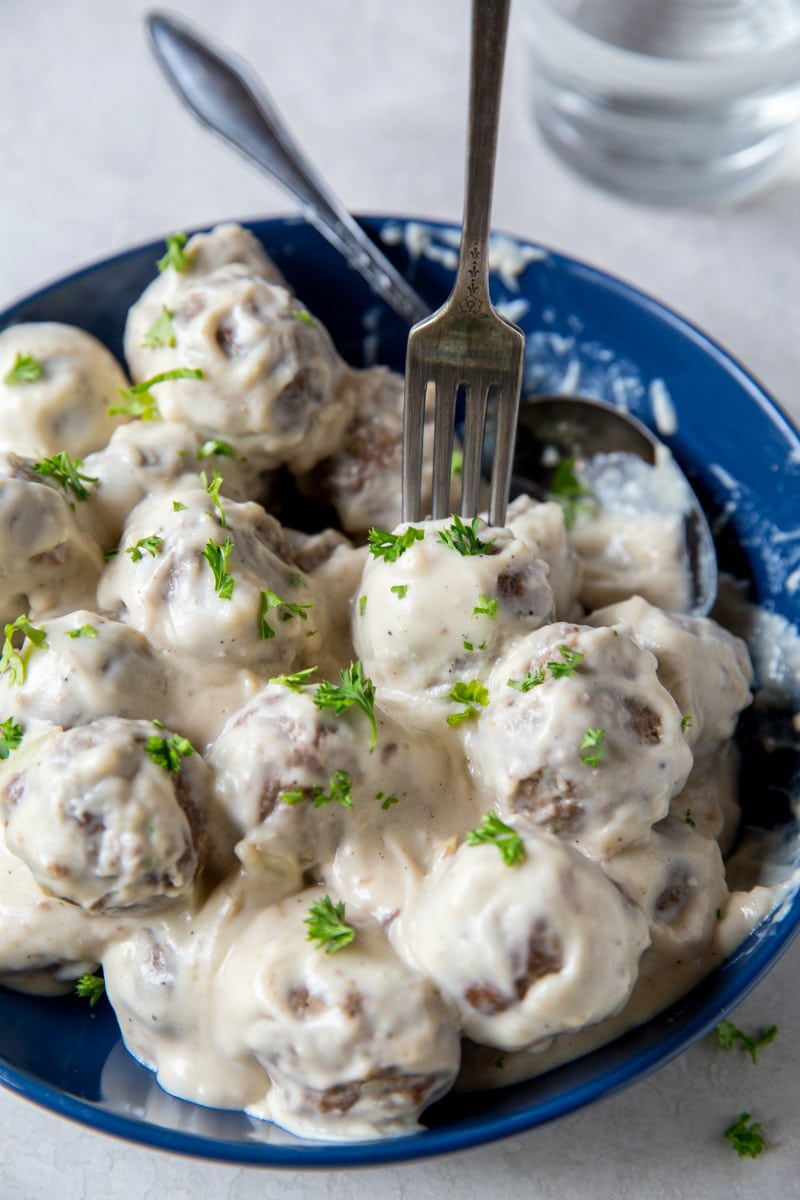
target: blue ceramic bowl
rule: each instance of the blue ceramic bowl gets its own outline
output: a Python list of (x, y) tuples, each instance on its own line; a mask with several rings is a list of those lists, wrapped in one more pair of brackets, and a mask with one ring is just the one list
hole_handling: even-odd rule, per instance
[[(796, 537), (800, 438), (770, 398), (738, 364), (699, 331), (642, 293), (579, 262), (509, 240), (492, 290), (527, 333), (527, 391), (577, 390), (623, 404), (657, 432), (666, 389), (676, 420), (675, 434), (665, 439), (693, 482), (719, 532), (720, 567), (749, 582), (754, 601), (800, 625), (800, 538)], [(669, 1010), (607, 1046), (535, 1080), (496, 1091), (444, 1099), (426, 1113), (423, 1132), (398, 1139), (354, 1144), (307, 1143), (241, 1114), (205, 1109), (167, 1096), (125, 1052), (107, 1003), (90, 1012), (83, 1000), (27, 997), (0, 988), (0, 1082), (36, 1103), (97, 1129), (156, 1148), (244, 1164), (302, 1168), (395, 1163), (471, 1147), (533, 1128), (640, 1079), (700, 1038), (763, 977), (788, 945), (800, 926), (800, 896), (759, 926), (725, 964)], [(327, 325), (342, 354), (355, 365), (380, 360), (402, 370), (407, 331), (308, 224), (278, 219), (251, 224), (304, 303)], [(0, 327), (20, 321), (55, 320), (86, 327), (120, 357), (126, 311), (153, 276), (162, 245), (153, 243), (92, 266), (46, 288), (0, 314)], [(746, 722), (740, 737), (743, 747), (742, 798), (746, 817), (763, 826), (788, 817), (787, 795), (800, 779), (796, 751), (763, 752), (756, 728)], [(372, 217), (363, 223), (434, 307), (450, 288), (453, 231), (433, 224), (423, 227), (434, 252), (411, 259), (406, 251), (408, 220)]]

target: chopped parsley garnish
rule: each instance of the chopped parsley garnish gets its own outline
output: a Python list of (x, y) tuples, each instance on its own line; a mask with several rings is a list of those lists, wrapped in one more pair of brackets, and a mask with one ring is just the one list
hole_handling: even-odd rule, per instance
[(161, 313), (150, 328), (144, 335), (141, 343), (143, 347), (151, 348), (168, 347), (175, 347), (176, 343), (175, 331), (172, 321), (175, 314), (162, 305)]
[(155, 764), (173, 773), (177, 773), (181, 767), (181, 760), (192, 755), (195, 751), (189, 740), (178, 734), (173, 734), (167, 738), (161, 738), (154, 735), (149, 738), (145, 744), (145, 751)]
[(308, 683), (310, 676), (319, 669), (315, 666), (290, 674), (284, 674), (270, 678), (269, 683), (283, 686), (298, 693), (306, 683)]
[(683, 732), (693, 724), (693, 719), (691, 715), (686, 714), (681, 717), (681, 732)]
[(154, 558), (157, 557), (163, 543), (163, 539), (158, 535), (152, 535), (139, 539), (136, 544), (126, 548), (125, 553), (129, 554), (132, 562), (136, 563), (142, 559), (145, 553)]
[(180, 232), (172, 235), (168, 235), (166, 239), (166, 250), (162, 257), (157, 260), (157, 267), (160, 273), (171, 267), (180, 273), (188, 266), (188, 257), (184, 248), (188, 239), (186, 233)]
[(399, 584), (391, 587), (390, 591), (399, 597), (399, 599), (403, 599), (406, 597), (408, 590), (408, 585), (404, 584)]
[(276, 637), (275, 632), (266, 619), (268, 613), (273, 610), (282, 609), (280, 616), (281, 621), (288, 621), (295, 615), (307, 621), (307, 610), (312, 608), (313, 604), (295, 604), (284, 600), (268, 588), (261, 592), (259, 616), (259, 626), (261, 640), (266, 640)]
[(227, 443), (218, 439), (210, 439), (203, 443), (198, 449), (196, 453), (197, 460), (202, 460), (206, 458), (214, 456), (227, 457), (233, 457), (234, 453), (233, 448)]
[(102, 976), (87, 973), (80, 976), (75, 983), (75, 992), (79, 997), (89, 999), (90, 1007), (94, 1007), (103, 996), (105, 992), (105, 982)]
[(487, 543), (479, 539), (477, 535), (478, 525), (478, 518), (473, 518), (469, 526), (465, 525), (459, 516), (453, 515), (453, 524), (439, 532), (439, 540), (443, 543), (463, 556), (469, 556), (482, 555), (493, 543), (493, 539)]
[(0, 656), (0, 675), (9, 670), (11, 674), (9, 681), (9, 688), (15, 684), (21, 685), (24, 681), (26, 664), (29, 654), (22, 655), (13, 645), (13, 637), (16, 632), (21, 632), (24, 638), (30, 642), (32, 647), (39, 648), (46, 648), (48, 644), (46, 638), (46, 630), (33, 626), (27, 616), (21, 614), (15, 621), (4, 626), (4, 642), (2, 652)]
[(741, 1112), (734, 1123), (724, 1132), (724, 1136), (732, 1145), (740, 1157), (747, 1157), (756, 1158), (761, 1154), (764, 1148), (764, 1137), (761, 1131), (763, 1127), (762, 1123), (751, 1120), (751, 1113)]
[(605, 730), (601, 728), (591, 729), (586, 729), (580, 749), (580, 759), (586, 765), (592, 767), (599, 766), (606, 752), (605, 739)]
[(523, 860), (525, 856), (525, 848), (523, 840), (515, 830), (506, 824), (493, 812), (489, 811), (484, 816), (478, 829), (468, 831), (466, 835), (466, 843), (470, 846), (475, 846), (483, 844), (495, 844), (507, 866), (512, 866)]
[(473, 609), (473, 615), (485, 615), (492, 618), (496, 616), (498, 605), (498, 599), (496, 598), (489, 600), (484, 594), (480, 594), (478, 599), (478, 603)]
[(221, 546), (210, 539), (200, 554), (207, 562), (213, 574), (215, 590), (221, 599), (231, 600), (235, 582), (232, 576), (227, 573), (227, 567), (229, 556), (234, 544), (227, 537)]
[(173, 500), (172, 504), (173, 512), (187, 511), (187, 507), (184, 503), (177, 500)]
[(559, 652), (561, 656), (561, 662), (553, 661), (549, 661), (547, 665), (553, 677), (557, 679), (569, 677), (575, 670), (583, 659), (583, 653), (566, 645), (559, 646)]
[(573, 527), (580, 512), (592, 511), (592, 503), (586, 498), (592, 496), (591, 490), (579, 480), (575, 472), (575, 458), (566, 458), (561, 460), (554, 473), (547, 498), (557, 501), (562, 507), (565, 527), (569, 529)]
[(361, 709), (369, 719), (372, 732), (370, 750), (374, 750), (377, 740), (377, 729), (374, 711), (375, 699), (375, 688), (371, 680), (364, 677), (362, 662), (352, 662), (347, 669), (340, 671), (341, 685), (338, 686), (328, 681), (324, 681), (318, 685), (314, 697), (314, 703), (321, 710), (333, 709), (337, 716), (354, 705)]
[(388, 810), (393, 805), (399, 802), (397, 797), (392, 794), (386, 794), (381, 791), (376, 793), (375, 799), (382, 801), (381, 806), (382, 810)]
[(290, 573), (287, 578), (289, 584), (296, 587), (302, 587), (306, 586), (305, 582), (300, 574), (296, 573)]
[(455, 478), (463, 473), (463, 452), (455, 446), (451, 452), (450, 475), (451, 479)]
[(175, 368), (156, 375), (129, 388), (116, 388), (123, 402), (109, 406), (108, 415), (124, 415), (145, 420), (160, 420), (160, 414), (155, 397), (151, 393), (150, 389), (161, 382), (184, 379), (203, 379), (203, 373), (201, 369)]
[(97, 477), (91, 477), (81, 472), (79, 468), (83, 465), (81, 459), (72, 460), (67, 452), (62, 452), (52, 457), (46, 458), (31, 464), (31, 469), (43, 477), (52, 477), (60, 483), (66, 493), (71, 491), (77, 500), (83, 501), (89, 498), (89, 491), (84, 487), (84, 483), (98, 483)]
[(696, 826), (696, 822), (692, 816), (690, 808), (687, 808), (684, 818), (684, 823), (693, 828), (697, 827)]
[[(337, 803), (346, 808), (353, 809), (353, 804), (351, 794), (351, 778), (347, 771), (338, 769), (333, 772), (327, 794), (321, 786), (316, 785), (311, 788), (311, 797), (315, 808), (323, 807), (332, 802)], [(281, 793), (278, 798), (289, 805), (293, 805), (300, 802), (305, 798), (306, 793), (302, 788)]]
[(359, 610), (359, 615), (363, 617), (365, 613), (367, 602), (367, 596), (363, 593), (359, 598), (358, 604)]
[(396, 534), (376, 528), (369, 529), (368, 542), (371, 554), (377, 558), (382, 558), (387, 562), (395, 562), (417, 541), (423, 539), (425, 532), (421, 529), (410, 526), (402, 533)]
[(224, 481), (220, 473), (215, 470), (210, 481), (205, 472), (200, 472), (200, 480), (206, 492), (210, 497), (217, 512), (220, 524), (223, 528), (227, 528), (227, 521), (220, 497), (220, 489)]
[(460, 682), (456, 683), (448, 695), (448, 699), (454, 702), (465, 706), (461, 712), (450, 714), (447, 718), (447, 724), (452, 727), (477, 715), (480, 707), (487, 707), (489, 703), (489, 696), (486, 688), (476, 679), (468, 683)]
[(9, 717), (0, 724), (0, 759), (3, 760), (7, 759), (12, 751), (18, 748), (24, 736), (24, 730), (22, 726), (15, 721), (13, 717)]
[[(464, 638), (463, 643), (463, 648), (469, 652), (472, 652), (476, 649), (475, 644)], [(477, 647), (477, 651), (481, 651), (486, 649), (487, 643), (484, 639)]]
[(738, 1043), (744, 1051), (750, 1054), (753, 1063), (757, 1064), (758, 1051), (761, 1047), (774, 1041), (778, 1032), (778, 1027), (774, 1025), (762, 1027), (761, 1032), (756, 1036), (752, 1036), (745, 1033), (728, 1020), (723, 1020), (716, 1028), (715, 1032), (718, 1045), (724, 1049), (731, 1049)]
[(293, 309), (292, 312), (293, 317), (306, 323), (313, 326), (316, 325), (316, 321), (310, 312), (305, 309)]
[(84, 624), (84, 625), (68, 631), (68, 637), (72, 639), (85, 638), (93, 639), (98, 637), (98, 633), (97, 628), (90, 624)]
[(4, 377), (4, 384), (11, 386), (34, 382), (41, 378), (43, 371), (42, 363), (31, 355), (24, 355), (20, 352), (16, 352), (14, 364)]
[(526, 693), (545, 682), (545, 673), (543, 669), (536, 672), (528, 672), (521, 680), (507, 679), (507, 686), (521, 693)]
[(345, 923), (345, 903), (341, 901), (335, 905), (327, 894), (321, 899), (310, 906), (309, 913), (304, 922), (308, 928), (307, 940), (318, 944), (318, 948), (324, 948), (327, 953), (331, 954), (339, 951), (351, 943), (355, 937), (355, 929)]

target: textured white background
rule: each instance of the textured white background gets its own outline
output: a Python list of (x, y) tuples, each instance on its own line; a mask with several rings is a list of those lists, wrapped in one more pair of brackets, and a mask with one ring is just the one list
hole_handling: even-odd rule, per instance
[[(0, 1200), (186, 1200), (200, 1196), (223, 1200), (298, 1200), (302, 1197), (470, 1200), (497, 1195), (553, 1200), (589, 1196), (602, 1200), (779, 1200), (800, 1195), (800, 1027), (795, 998), (800, 988), (800, 953), (795, 947), (740, 1009), (736, 1020), (747, 1028), (777, 1021), (780, 1037), (754, 1068), (746, 1056), (699, 1045), (648, 1080), (584, 1112), (522, 1137), (455, 1157), (390, 1169), (308, 1175), (211, 1165), (127, 1146), (56, 1118), (5, 1092), (0, 1093)], [(219, 219), (285, 213), (291, 207), (274, 186), (204, 132), (180, 109), (149, 57), (143, 37), (141, 0), (0, 0), (0, 306), (55, 276), (136, 242)], [(250, 58), (309, 155), (351, 209), (457, 220), (461, 210), (468, 34), (467, 0), (261, 0), (174, 0), (181, 11)], [(512, 17), (494, 209), (494, 227), (526, 236), (612, 271), (670, 304), (726, 345), (799, 420), (800, 146), (794, 146), (781, 181), (770, 192), (733, 211), (699, 212), (641, 209), (600, 193), (567, 173), (543, 148), (529, 120), (524, 52)], [(761, 1160), (739, 1160), (719, 1135), (743, 1107), (764, 1121), (771, 1146)]]

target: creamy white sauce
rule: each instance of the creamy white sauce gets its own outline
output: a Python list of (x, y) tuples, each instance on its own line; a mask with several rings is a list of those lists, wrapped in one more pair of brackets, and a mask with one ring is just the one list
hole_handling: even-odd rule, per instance
[[(158, 393), (171, 424), (167, 449), (126, 430), (104, 448), (93, 433), (73, 451), (97, 460), (97, 484), (75, 513), (54, 484), (6, 461), (0, 537), (11, 561), (31, 551), (14, 515), (29, 495), (50, 511), (68, 553), (49, 557), (29, 597), (12, 570), (3, 599), (11, 621), (24, 606), (47, 640), (22, 652), (28, 670), (0, 712), (23, 725), (24, 740), (0, 765), (0, 981), (17, 989), (56, 994), (101, 963), (125, 1044), (168, 1091), (201, 1104), (240, 1109), (306, 1137), (368, 1138), (413, 1132), (425, 1107), (451, 1087), (495, 1086), (536, 1074), (584, 1053), (664, 1008), (711, 969), (797, 887), (797, 849), (776, 835), (745, 841), (725, 872), (719, 845), (729, 846), (738, 813), (731, 737), (752, 680), (744, 646), (715, 623), (663, 613), (685, 585), (685, 567), (673, 543), (654, 562), (651, 543), (664, 543), (664, 512), (642, 522), (640, 482), (600, 495), (608, 521), (636, 525), (625, 541), (608, 529), (602, 554), (567, 536), (559, 507), (519, 498), (509, 510), (507, 530), (475, 524), (484, 549), (464, 557), (440, 539), (450, 522), (420, 522), (422, 535), (391, 563), (332, 535), (288, 534), (254, 502), (260, 471), (287, 462), (302, 489), (322, 485), (346, 529), (395, 526), (399, 380), (388, 372), (347, 370), (254, 243), (232, 226), (190, 242), (187, 274), (165, 271), (132, 309), (127, 341), (134, 379), (188, 364), (208, 372), (213, 392), (185, 379)], [(777, 616), (753, 609), (724, 587), (718, 614), (752, 649), (763, 705), (800, 707), (800, 637)], [(368, 716), (356, 705), (337, 713), (316, 703), (319, 679), (332, 680), (357, 656), (376, 689), (374, 750)], [(193, 449), (207, 433), (232, 444), (231, 481), (214, 502), (194, 473)], [(327, 897), (341, 906), (353, 940), (332, 954), (308, 939), (310, 908)], [(508, 289), (538, 254), (496, 238), (492, 262)], [(451, 259), (458, 238), (408, 225), (408, 252)], [(202, 548), (230, 537), (231, 596), (223, 596)], [(517, 839), (510, 863), (492, 842), (471, 844), (489, 812)], [(144, 347), (145, 335), (166, 302), (175, 313), (175, 346)], [(598, 347), (595, 360), (623, 404), (643, 384), (625, 369), (611, 378), (608, 354)], [(191, 740), (168, 771), (144, 747), (162, 734)], [(578, 381), (574, 339), (550, 337), (565, 382)], [(654, 380), (649, 393), (664, 433), (673, 418), (665, 384)], [(271, 678), (315, 667), (317, 674), (288, 686)], [(625, 598), (657, 580), (652, 601)], [(113, 486), (119, 463), (130, 464), (125, 487)], [(102, 560), (123, 521), (118, 556)]]

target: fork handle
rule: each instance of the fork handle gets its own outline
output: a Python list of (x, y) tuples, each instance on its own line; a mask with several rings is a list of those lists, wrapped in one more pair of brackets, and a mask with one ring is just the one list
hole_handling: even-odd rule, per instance
[(479, 315), (482, 306), (489, 306), (488, 251), (494, 172), (506, 38), (511, 0), (472, 0), (472, 17), (469, 116), (463, 223), (458, 274), (453, 295)]
[(319, 177), (292, 138), (266, 92), (245, 65), (203, 37), (185, 21), (167, 12), (149, 12), (147, 22), (156, 60), (184, 103), (203, 124), (207, 125), (272, 176), (297, 199), (307, 220), (329, 241), (395, 311), (411, 324), (430, 314), (430, 308), (375, 245)]

